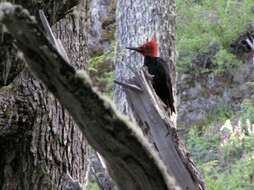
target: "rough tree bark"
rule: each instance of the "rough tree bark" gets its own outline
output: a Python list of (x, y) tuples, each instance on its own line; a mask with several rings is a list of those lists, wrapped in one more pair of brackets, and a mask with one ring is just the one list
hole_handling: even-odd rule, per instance
[(100, 95), (92, 86), (85, 72), (78, 72), (65, 61), (65, 60), (43, 35), (34, 20), (24, 11), (19, 7), (3, 4), (0, 9), (1, 20), (16, 39), (16, 43), (20, 49), (24, 52), (27, 62), (33, 71), (45, 84), (49, 89), (69, 111), (87, 138), (91, 145), (98, 150), (107, 162), (109, 170), (113, 178), (122, 190), (139, 190), (143, 189), (150, 190), (164, 190), (179, 189), (175, 182), (174, 176), (169, 176), (164, 165), (158, 157), (142, 134), (138, 127), (130, 123), (115, 111), (110, 102)]
[[(14, 190), (21, 189), (75, 189), (79, 188), (79, 183), (84, 184), (86, 180), (87, 163), (86, 160), (90, 150), (84, 137), (68, 113), (50, 93), (45, 89), (41, 83), (34, 79), (24, 66), (24, 63), (21, 54), (16, 47), (10, 34), (1, 31), (2, 41), (0, 48), (4, 57), (1, 61), (1, 68), (6, 68), (0, 72), (7, 71), (4, 80), (1, 81), (1, 86), (8, 84), (10, 86), (2, 87), (0, 91), (1, 96), (0, 101), (0, 169), (0, 189)], [(74, 14), (68, 15), (54, 26), (57, 36), (63, 41), (70, 59), (76, 68), (81, 68), (86, 60), (86, 44), (84, 29), (84, 25), (85, 11), (79, 12), (80, 15)], [(32, 12), (37, 14), (39, 9), (44, 9), (48, 15), (52, 24), (64, 16), (75, 5), (80, 1), (36, 1), (17, 1), (27, 7)], [(82, 6), (84, 6), (84, 0)]]
[[(4, 26), (3, 28), (1, 24), (0, 29), (0, 33), (5, 35), (1, 35), (0, 46), (0, 63), (4, 63), (0, 65), (0, 79), (0, 86), (5, 86), (12, 82), (17, 75), (22, 71), (24, 67), (24, 63), (21, 61), (19, 56), (16, 56), (18, 51), (13, 42), (14, 40), (8, 32), (4, 31)], [(22, 5), (28, 9), (32, 14), (38, 16), (39, 9), (42, 9), (46, 14), (51, 24), (52, 25), (62, 18), (69, 12), (73, 9), (74, 6), (80, 3), (80, 0), (69, 0), (63, 2), (59, 0), (48, 0), (44, 1), (36, 0), (16, 0), (15, 3)], [(0, 0), (1, 3), (4, 0)]]
[[(132, 72), (129, 68), (139, 69), (143, 64), (143, 58), (138, 54), (125, 49), (125, 47), (137, 46), (145, 41), (155, 35), (159, 43), (159, 56), (163, 57), (165, 61), (169, 62), (169, 67), (174, 88), (174, 95), (175, 93), (175, 80), (176, 76), (175, 67), (175, 0), (146, 0), (148, 1), (139, 0), (133, 1), (117, 0), (116, 21), (116, 26), (117, 24), (116, 35), (117, 46), (116, 53), (116, 58), (115, 79), (119, 81), (127, 80), (133, 76)], [(122, 112), (128, 114), (131, 112), (127, 103), (125, 94), (120, 85), (114, 85), (113, 94), (113, 99), (118, 109)]]

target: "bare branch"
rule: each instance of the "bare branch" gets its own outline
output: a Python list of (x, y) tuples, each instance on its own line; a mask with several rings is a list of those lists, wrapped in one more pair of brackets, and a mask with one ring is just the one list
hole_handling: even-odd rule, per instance
[(128, 83), (123, 82), (116, 80), (114, 80), (115, 83), (122, 86), (129, 88), (136, 91), (141, 92), (143, 91), (141, 88), (136, 85), (135, 85)]
[(46, 32), (48, 37), (49, 37), (51, 44), (57, 49), (58, 53), (62, 55), (62, 57), (66, 60), (64, 61), (69, 62), (69, 59), (65, 50), (60, 39), (58, 39), (54, 36), (53, 31), (52, 31), (47, 19), (43, 11), (44, 10), (39, 10), (39, 15), (43, 26)]

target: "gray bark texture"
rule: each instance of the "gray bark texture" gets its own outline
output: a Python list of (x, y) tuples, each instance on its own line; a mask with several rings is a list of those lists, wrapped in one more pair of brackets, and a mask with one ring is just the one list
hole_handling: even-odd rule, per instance
[(97, 183), (100, 189), (103, 190), (113, 190), (117, 189), (117, 188), (110, 179), (106, 170), (107, 168), (105, 164), (104, 166), (104, 162), (101, 157), (98, 153), (91, 155), (90, 160), (91, 167), (90, 168), (91, 172), (90, 170), (91, 176), (90, 174), (91, 179), (93, 177)]
[[(0, 33), (5, 35), (1, 35), (0, 46), (0, 63), (2, 63), (0, 66), (0, 87), (10, 84), (15, 78), (24, 68), (24, 64), (20, 57), (16, 56), (18, 52), (17, 48), (13, 42), (14, 40), (8, 32), (4, 31), (4, 27), (0, 26)], [(46, 14), (51, 25), (55, 24), (59, 20), (72, 10), (74, 6), (80, 3), (80, 0), (69, 0), (65, 1), (57, 0), (48, 0), (44, 1), (36, 0), (15, 0), (15, 3), (22, 5), (28, 9), (33, 15), (38, 16), (39, 9), (42, 9)], [(1, 3), (6, 1), (0, 0)]]
[[(25, 67), (25, 62), (21, 53), (18, 49), (9, 33), (1, 31), (3, 38), (0, 48), (4, 49), (3, 54), (5, 57), (1, 61), (1, 67), (8, 68), (8, 73), (5, 77), (5, 82), (1, 83), (0, 96), (0, 155), (0, 189), (6, 190), (63, 189), (69, 190), (80, 189), (82, 185), (86, 182), (87, 163), (86, 159), (90, 153), (90, 149), (84, 136), (77, 127), (69, 114), (59, 103), (45, 88), (40, 82), (35, 79)], [(59, 22), (55, 24), (54, 29), (56, 34), (63, 42), (70, 59), (76, 68), (80, 68), (86, 60), (86, 42), (84, 34), (84, 16), (85, 12), (80, 12), (82, 16), (73, 15), (69, 15)], [(50, 1), (52, 6), (47, 7), (46, 1), (18, 1), (29, 8), (33, 13), (37, 13), (39, 8), (46, 10), (51, 21), (57, 20), (55, 15), (50, 15), (54, 7), (57, 12), (60, 7), (62, 11), (65, 3)], [(65, 13), (73, 7), (66, 7)], [(15, 23), (18, 28), (21, 23)], [(68, 4), (72, 1), (64, 1)], [(18, 14), (22, 14), (21, 8), (20, 10)], [(4, 15), (0, 13), (0, 18)], [(37, 6), (39, 4), (45, 6)], [(28, 26), (25, 30), (29, 30)], [(26, 38), (30, 38), (29, 34)], [(15, 74), (11, 73), (15, 70)], [(36, 47), (36, 44), (32, 44)]]
[[(15, 4), (23, 5), (29, 10), (31, 14), (36, 16), (37, 18), (38, 16), (38, 10), (42, 9), (45, 13), (48, 18), (50, 24), (52, 25), (61, 19), (70, 12), (72, 12), (72, 9), (81, 2), (82, 2), (84, 6), (84, 0), (64, 0), (66, 1), (58, 0), (42, 0), (44, 1), (38, 0), (16, 0), (10, 2), (15, 2)], [(4, 2), (6, 0), (1, 0), (2, 3), (2, 1)]]
[[(117, 40), (116, 58), (115, 79), (119, 81), (123, 81), (133, 77), (130, 67), (134, 69), (140, 69), (143, 64), (143, 57), (136, 53), (125, 49), (125, 47), (134, 47), (143, 43), (154, 35), (159, 43), (159, 56), (163, 58), (168, 64), (170, 71), (172, 80), (174, 95), (175, 93), (175, 80), (176, 76), (175, 67), (175, 17), (175, 0), (146, 0), (148, 1), (139, 0), (133, 1), (117, 0), (116, 21), (116, 42)], [(127, 114), (132, 113), (127, 102), (125, 93), (120, 85), (114, 85), (113, 94), (113, 99), (119, 111)]]
[(136, 125), (132, 124), (125, 118), (116, 112), (109, 101), (96, 92), (84, 71), (75, 71), (49, 42), (42, 33), (38, 27), (37, 23), (20, 7), (3, 4), (0, 9), (0, 13), (1, 17), (0, 22), (4, 23), (10, 33), (15, 37), (17, 46), (23, 51), (29, 66), (36, 76), (41, 79), (48, 88), (59, 100), (63, 106), (67, 108), (70, 113), (91, 145), (103, 156), (106, 161), (109, 172), (121, 190), (167, 190), (180, 189), (175, 183), (174, 177), (167, 174), (165, 166), (159, 158), (157, 154), (142, 134), (140, 130)]

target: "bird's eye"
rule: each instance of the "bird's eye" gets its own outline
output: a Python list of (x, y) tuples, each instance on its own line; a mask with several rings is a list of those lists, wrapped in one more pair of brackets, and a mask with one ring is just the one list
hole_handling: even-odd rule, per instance
[(146, 47), (145, 50), (146, 53), (148, 53), (152, 50), (151, 49), (150, 47)]

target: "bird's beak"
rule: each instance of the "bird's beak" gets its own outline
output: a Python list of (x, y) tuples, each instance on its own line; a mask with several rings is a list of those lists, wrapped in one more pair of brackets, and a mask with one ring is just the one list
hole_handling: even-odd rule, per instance
[(140, 52), (140, 49), (139, 48), (131, 47), (126, 47), (126, 49), (133, 50), (139, 52)]

